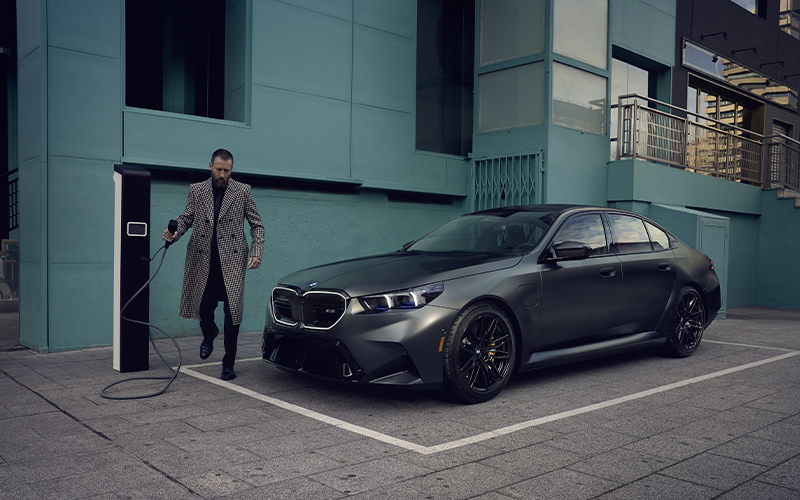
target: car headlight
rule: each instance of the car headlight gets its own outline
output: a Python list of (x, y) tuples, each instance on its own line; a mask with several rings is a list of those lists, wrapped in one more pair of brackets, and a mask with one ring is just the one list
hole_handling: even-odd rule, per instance
[(397, 291), (360, 297), (361, 298), (357, 298), (366, 311), (379, 312), (394, 309), (415, 309), (420, 308), (429, 303), (442, 293), (444, 288), (442, 282), (439, 282)]

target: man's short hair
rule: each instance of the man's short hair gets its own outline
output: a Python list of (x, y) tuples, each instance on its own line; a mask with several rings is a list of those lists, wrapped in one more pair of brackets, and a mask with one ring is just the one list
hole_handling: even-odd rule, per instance
[(218, 149), (212, 154), (211, 161), (212, 165), (217, 157), (223, 161), (230, 161), (233, 165), (233, 155), (228, 150), (224, 149)]

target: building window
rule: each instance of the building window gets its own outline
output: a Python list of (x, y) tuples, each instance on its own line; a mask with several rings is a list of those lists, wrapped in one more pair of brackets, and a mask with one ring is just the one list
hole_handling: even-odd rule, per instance
[(796, 38), (800, 39), (800, 2), (797, 0), (781, 0), (780, 5), (780, 11), (779, 24), (781, 29), (785, 32)]
[(748, 11), (754, 14), (757, 14), (758, 10), (757, 11), (758, 4), (757, 0), (730, 0), (734, 3), (738, 5)]
[(789, 108), (795, 111), (798, 109), (798, 91), (759, 73), (750, 68), (731, 61), (720, 55), (687, 41), (683, 42), (683, 66), (710, 76), (725, 82), (743, 91)]
[[(478, 92), (478, 129), (480, 133), (542, 124), (544, 120), (544, 80), (545, 20), (545, 0), (481, 0), (480, 5), (480, 28)], [(501, 67), (491, 67), (497, 63), (502, 63)]]
[(690, 79), (695, 83), (689, 85), (687, 99), (687, 109), (695, 114), (690, 115), (689, 119), (703, 125), (716, 128), (718, 126), (713, 122), (704, 118), (715, 119), (728, 125), (732, 125), (747, 130), (753, 130), (752, 117), (754, 106), (738, 101), (731, 97), (722, 97), (717, 90), (709, 86), (705, 88), (698, 85), (701, 81), (695, 78)]
[(602, 69), (607, 69), (608, 11), (608, 0), (556, 0), (554, 4), (553, 27), (553, 48), (554, 52)]
[(539, 125), (543, 123), (544, 77), (544, 63), (532, 63), (494, 72), (479, 75), (479, 132), (484, 132), (528, 126)]
[(544, 51), (545, 15), (545, 0), (483, 0), (481, 4), (480, 17), (481, 43), (480, 52), (480, 66), (536, 54)]
[(617, 155), (618, 111), (617, 105), (620, 96), (635, 94), (653, 98), (657, 96), (656, 91), (657, 71), (645, 69), (616, 58), (612, 58), (611, 89), (611, 125), (609, 131), (611, 142), (611, 160), (617, 160)]
[(234, 1), (218, 0), (139, 0), (125, 2), (126, 36), (126, 102), (127, 106), (213, 118), (245, 121), (244, 83), (244, 53), (231, 53), (245, 51), (245, 0)]
[(416, 146), (417, 150), (457, 155), (466, 157), (472, 150), (473, 119), (475, 0), (417, 0), (417, 39)]
[(559, 125), (587, 132), (606, 134), (606, 96), (607, 82), (606, 78), (554, 61), (553, 66), (553, 123)]

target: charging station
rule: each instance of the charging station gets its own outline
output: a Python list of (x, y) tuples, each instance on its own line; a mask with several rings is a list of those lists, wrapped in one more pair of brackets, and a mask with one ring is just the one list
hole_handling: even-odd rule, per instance
[(149, 290), (145, 289), (128, 305), (124, 313), (126, 318), (145, 323), (141, 324), (123, 320), (121, 316), (121, 309), (149, 279), (150, 225), (150, 172), (142, 167), (114, 165), (115, 197), (114, 278), (113, 319), (113, 369), (122, 372), (149, 370), (149, 328), (146, 324), (149, 320)]

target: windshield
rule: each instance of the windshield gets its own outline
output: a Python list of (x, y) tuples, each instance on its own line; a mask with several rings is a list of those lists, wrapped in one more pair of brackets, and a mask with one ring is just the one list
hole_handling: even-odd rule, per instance
[(410, 246), (407, 250), (420, 251), (459, 251), (482, 252), (509, 251), (528, 251), (536, 245), (557, 217), (558, 213), (540, 212), (515, 212), (499, 214), (484, 214), (466, 215), (449, 221), (426, 235)]

